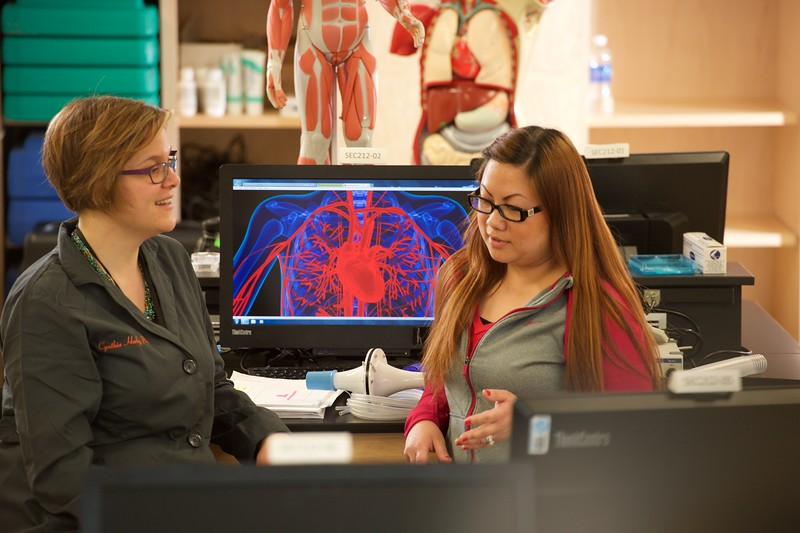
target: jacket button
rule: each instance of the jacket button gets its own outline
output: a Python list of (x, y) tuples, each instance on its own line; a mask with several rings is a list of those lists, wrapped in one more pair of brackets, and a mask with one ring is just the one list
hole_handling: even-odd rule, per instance
[(194, 374), (197, 369), (197, 364), (195, 360), (191, 359), (184, 359), (182, 365), (184, 372), (190, 375)]
[(190, 446), (194, 448), (198, 448), (202, 445), (203, 437), (198, 433), (192, 433), (188, 436), (187, 440)]

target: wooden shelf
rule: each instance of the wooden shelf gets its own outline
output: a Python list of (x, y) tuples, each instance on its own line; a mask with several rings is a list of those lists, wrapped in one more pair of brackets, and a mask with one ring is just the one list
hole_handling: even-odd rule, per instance
[(772, 127), (796, 123), (796, 114), (771, 103), (747, 102), (731, 102), (713, 103), (697, 102), (675, 103), (639, 102), (617, 102), (615, 114), (594, 114), (589, 116), (589, 127), (598, 129), (603, 128), (661, 128), (672, 127), (676, 128), (695, 127)]
[(33, 121), (11, 120), (3, 121), (3, 125), (7, 127), (40, 127), (45, 128), (49, 125), (49, 121)]
[(178, 121), (179, 127), (183, 129), (300, 129), (300, 121), (299, 117), (287, 117), (274, 112), (267, 112), (259, 116), (242, 115), (238, 116), (224, 116), (218, 118), (200, 114), (193, 117), (177, 117)]
[(724, 238), (725, 244), (731, 248), (780, 248), (796, 246), (797, 236), (788, 227), (775, 217), (763, 215), (757, 216), (728, 216)]

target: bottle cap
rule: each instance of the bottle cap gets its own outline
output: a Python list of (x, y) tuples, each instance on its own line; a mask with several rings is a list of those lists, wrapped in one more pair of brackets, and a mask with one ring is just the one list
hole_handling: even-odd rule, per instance
[(180, 81), (194, 81), (194, 71), (192, 67), (183, 67), (180, 71)]
[(602, 34), (598, 34), (593, 37), (593, 44), (598, 47), (603, 47), (607, 46), (608, 42), (608, 39), (606, 35)]

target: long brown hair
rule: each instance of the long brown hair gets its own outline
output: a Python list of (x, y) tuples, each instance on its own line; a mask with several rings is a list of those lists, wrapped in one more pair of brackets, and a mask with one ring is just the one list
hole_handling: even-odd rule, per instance
[[(617, 364), (632, 368), (605, 334), (603, 321), (606, 316), (620, 326), (640, 352), (644, 365), (656, 387), (659, 383), (655, 344), (648, 332), (638, 294), (596, 200), (587, 170), (582, 159), (568, 138), (557, 130), (531, 126), (510, 131), (499, 138), (483, 151), (483, 161), (477, 173), (479, 181), (489, 160), (523, 168), (530, 179), (550, 220), (550, 242), (555, 260), (566, 266), (573, 277), (573, 305), (568, 324), (566, 386), (569, 390), (598, 391), (603, 390), (603, 357), (611, 357)], [(465, 245), (441, 266), (436, 290), (435, 319), (425, 345), (423, 364), (429, 384), (439, 386), (454, 362), (460, 360), (459, 343), (481, 298), (500, 282), (506, 271), (506, 266), (492, 259), (479, 233), (477, 219), (473, 212), (464, 236)], [(619, 294), (619, 301), (608, 295), (608, 286)]]

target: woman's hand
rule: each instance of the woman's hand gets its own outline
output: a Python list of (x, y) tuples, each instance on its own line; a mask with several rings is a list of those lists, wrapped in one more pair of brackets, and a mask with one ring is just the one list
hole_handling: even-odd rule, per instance
[(259, 447), (256, 458), (256, 464), (260, 466), (269, 466), (268, 449), (268, 442), (270, 438), (269, 436), (262, 441)]
[(495, 389), (484, 389), (482, 393), (485, 399), (494, 402), (493, 408), (476, 415), (466, 418), (464, 422), (470, 424), (471, 429), (461, 434), (454, 443), (464, 450), (476, 450), (492, 446), (496, 443), (506, 440), (510, 437), (511, 433), (513, 413), (513, 406), (517, 399), (515, 395), (507, 390)]
[(439, 462), (446, 463), (452, 462), (452, 458), (448, 455), (444, 436), (438, 426), (433, 421), (422, 421), (415, 424), (409, 432), (405, 442), (404, 454), (407, 460), (411, 463), (427, 464), (428, 460), (428, 456), (429, 452), (435, 452)]

